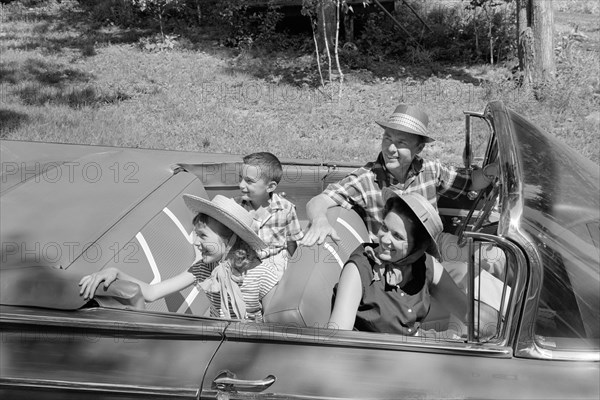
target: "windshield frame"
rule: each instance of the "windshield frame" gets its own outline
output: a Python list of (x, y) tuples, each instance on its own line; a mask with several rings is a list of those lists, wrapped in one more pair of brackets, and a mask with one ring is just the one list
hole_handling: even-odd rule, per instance
[[(583, 192), (587, 192), (591, 202), (598, 202), (600, 196), (590, 196), (589, 190), (598, 191), (598, 167), (590, 161), (579, 155), (553, 137), (543, 132), (516, 113), (506, 109), (501, 102), (489, 103), (487, 115), (493, 123), (498, 136), (499, 156), (503, 183), (502, 192), (502, 215), (498, 231), (499, 235), (508, 237), (521, 246), (527, 257), (529, 264), (529, 285), (519, 328), (518, 341), (516, 345), (515, 355), (534, 358), (546, 358), (570, 360), (600, 360), (597, 344), (570, 343), (562, 349), (555, 344), (536, 334), (536, 325), (545, 275), (549, 275), (548, 254), (543, 252), (547, 246), (555, 246), (555, 251), (559, 250), (555, 243), (560, 243), (562, 252), (578, 254), (577, 248), (570, 243), (548, 240), (549, 218), (548, 212), (540, 219), (540, 202), (535, 200), (536, 192), (531, 190), (532, 185), (536, 183), (532, 171), (534, 166), (540, 168), (539, 160), (528, 158), (534, 149), (546, 162), (558, 164), (568, 163), (577, 180), (571, 185), (580, 187)], [(560, 197), (562, 208), (556, 214), (574, 215), (578, 212), (589, 220), (594, 221), (598, 220), (597, 212), (590, 212), (593, 206), (572, 207), (577, 201)], [(571, 274), (581, 274), (580, 268), (572, 263), (566, 267)], [(565, 177), (553, 175), (551, 171), (544, 170), (548, 180), (558, 180)], [(597, 278), (600, 267), (592, 259), (591, 271)], [(562, 181), (554, 185), (559, 197), (563, 195)], [(545, 150), (541, 150), (536, 140), (541, 140), (549, 147)], [(554, 220), (555, 225), (564, 229), (565, 225)], [(584, 197), (579, 193), (574, 193), (574, 197)], [(592, 280), (590, 285), (599, 285)], [(575, 295), (580, 295), (575, 288)]]

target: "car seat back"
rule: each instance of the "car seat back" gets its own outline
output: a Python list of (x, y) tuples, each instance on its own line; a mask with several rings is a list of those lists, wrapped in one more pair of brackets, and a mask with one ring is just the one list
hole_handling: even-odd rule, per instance
[(337, 284), (343, 266), (353, 251), (362, 243), (369, 241), (369, 235), (363, 222), (356, 212), (339, 207), (330, 208), (327, 214), (329, 221), (340, 237), (338, 244), (329, 238), (321, 245), (316, 245), (309, 247), (299, 247), (290, 259), (286, 270), (281, 280), (263, 300), (264, 318), (265, 322), (273, 322), (297, 326), (324, 327), (328, 322), (332, 305), (333, 288)]

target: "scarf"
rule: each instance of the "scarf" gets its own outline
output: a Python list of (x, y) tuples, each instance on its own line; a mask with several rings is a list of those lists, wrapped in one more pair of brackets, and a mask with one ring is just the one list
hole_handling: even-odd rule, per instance
[(232, 261), (227, 258), (237, 239), (237, 235), (233, 234), (228, 241), (223, 257), (216, 267), (211, 271), (211, 276), (198, 285), (206, 292), (211, 293), (220, 293), (221, 308), (225, 316), (229, 318), (231, 316), (230, 305), (237, 319), (244, 319), (246, 316), (246, 305), (240, 287), (243, 282), (243, 275), (235, 275), (232, 269)]
[(426, 251), (426, 242), (414, 249), (412, 253), (408, 255), (404, 258), (393, 263), (380, 261), (373, 247), (365, 247), (365, 252), (368, 258), (374, 262), (376, 266), (373, 267), (373, 271), (374, 275), (372, 281), (379, 281), (383, 275), (386, 285), (394, 287), (399, 287), (404, 278), (404, 274), (413, 263), (423, 256)]

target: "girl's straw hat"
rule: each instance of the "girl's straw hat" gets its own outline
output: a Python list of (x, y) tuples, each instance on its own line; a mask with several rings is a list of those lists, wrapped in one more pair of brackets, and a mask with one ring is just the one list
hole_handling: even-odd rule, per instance
[(188, 208), (196, 215), (200, 213), (208, 216), (216, 220), (228, 228), (257, 252), (268, 247), (264, 242), (251, 227), (253, 220), (252, 216), (241, 206), (232, 199), (221, 195), (216, 195), (210, 202), (210, 200), (187, 194), (183, 194), (183, 199)]

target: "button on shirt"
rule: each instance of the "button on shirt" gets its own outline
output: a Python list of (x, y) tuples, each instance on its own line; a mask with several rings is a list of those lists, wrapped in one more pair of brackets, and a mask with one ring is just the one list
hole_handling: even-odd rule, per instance
[(376, 236), (382, 222), (384, 202), (380, 191), (385, 187), (393, 187), (403, 193), (417, 193), (427, 198), (437, 211), (437, 203), (438, 195), (443, 195), (450, 198), (456, 198), (462, 194), (467, 192), (471, 182), (469, 174), (460, 173), (452, 168), (446, 167), (437, 160), (433, 161), (425, 160), (417, 155), (412, 163), (406, 181), (401, 185), (387, 169), (381, 152), (376, 161), (367, 164), (351, 173), (346, 177), (338, 182), (330, 184), (323, 193), (339, 205), (347, 209), (355, 209), (364, 220), (370, 233), (371, 240), (376, 241)]

